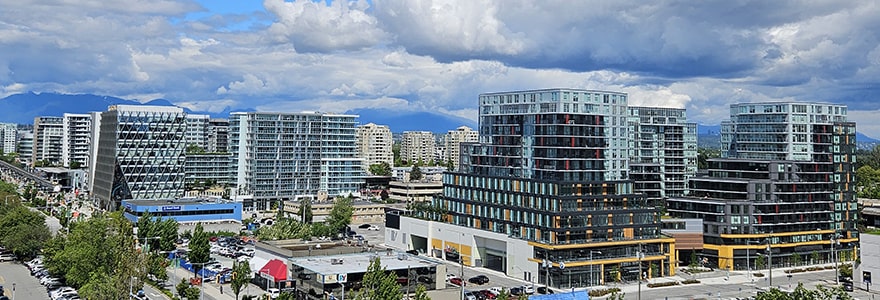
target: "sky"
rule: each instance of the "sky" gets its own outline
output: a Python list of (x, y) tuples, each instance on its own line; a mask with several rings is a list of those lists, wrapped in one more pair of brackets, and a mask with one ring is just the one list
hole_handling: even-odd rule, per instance
[(479, 93), (565, 87), (628, 92), (631, 105), (687, 108), (689, 120), (713, 126), (729, 116), (730, 103), (776, 101), (828, 102), (848, 105), (850, 120), (857, 122), (858, 131), (880, 138), (880, 16), (880, 1), (675, 1), (669, 0), (645, 1), (469, 0), (465, 1), (393, 0), (351, 1), (217, 0), (0, 0), (0, 97), (25, 92), (89, 93), (145, 101), (161, 97), (194, 110), (220, 112), (226, 108), (271, 111), (311, 111), (344, 112), (356, 108), (391, 109), (400, 112), (426, 111), (476, 120)]

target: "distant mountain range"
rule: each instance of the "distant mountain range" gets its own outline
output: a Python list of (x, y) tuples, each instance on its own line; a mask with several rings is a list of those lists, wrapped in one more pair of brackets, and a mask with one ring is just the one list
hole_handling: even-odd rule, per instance
[[(0, 123), (33, 124), (35, 116), (61, 116), (65, 113), (75, 113), (80, 114), (98, 111), (106, 111), (110, 105), (141, 105), (174, 106), (171, 101), (164, 99), (156, 99), (145, 103), (113, 97), (88, 94), (82, 94), (32, 93), (16, 94), (0, 99)], [(454, 117), (428, 112), (403, 112), (387, 109), (359, 109), (341, 113), (359, 115), (360, 124), (372, 123), (389, 126), (393, 132), (414, 131), (429, 131), (437, 133), (444, 133), (464, 125), (476, 130), (476, 122), (467, 119)], [(216, 113), (193, 111), (187, 108), (182, 108), (189, 114), (202, 114), (209, 115), (213, 118), (228, 118), (230, 111), (256, 111), (251, 108), (234, 108), (226, 107), (222, 112)]]
[[(144, 103), (114, 97), (86, 94), (31, 93), (16, 94), (0, 99), (0, 123), (33, 124), (34, 118), (38, 116), (61, 116), (65, 113), (87, 113), (97, 111), (106, 111), (109, 106), (118, 104), (141, 105), (174, 106), (173, 102), (165, 99), (157, 99)], [(400, 111), (389, 109), (355, 109), (342, 113), (359, 115), (360, 124), (372, 123), (389, 126), (393, 132), (414, 131), (430, 131), (436, 133), (443, 133), (461, 126), (467, 126), (477, 131), (477, 121), (429, 112)], [(708, 125), (698, 124), (697, 131), (701, 146), (720, 145), (720, 125)], [(216, 113), (192, 111), (186, 108), (182, 108), (188, 113), (203, 114), (216, 118), (228, 118), (230, 111), (256, 111), (251, 108), (236, 108), (226, 107), (223, 111)], [(856, 138), (859, 143), (880, 143), (880, 141), (857, 132)]]

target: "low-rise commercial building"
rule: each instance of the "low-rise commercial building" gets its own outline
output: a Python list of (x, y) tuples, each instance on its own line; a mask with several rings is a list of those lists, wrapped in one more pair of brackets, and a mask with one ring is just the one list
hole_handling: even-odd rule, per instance
[(124, 209), (124, 216), (132, 222), (137, 222), (139, 218), (148, 212), (152, 217), (167, 218), (171, 218), (178, 222), (209, 222), (230, 221), (241, 222), (242, 218), (242, 203), (225, 199), (215, 198), (177, 198), (179, 199), (143, 200), (122, 200), (122, 206)]

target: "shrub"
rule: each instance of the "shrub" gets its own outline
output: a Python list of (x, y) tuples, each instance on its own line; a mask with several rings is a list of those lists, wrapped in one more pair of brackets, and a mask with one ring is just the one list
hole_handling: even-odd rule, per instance
[(766, 276), (762, 273), (753, 273), (753, 276), (758, 277), (763, 277)]
[(598, 289), (589, 291), (589, 295), (592, 297), (601, 297), (614, 292), (620, 292), (620, 288), (610, 288), (608, 289)]
[(651, 283), (647, 284), (647, 287), (651, 288), (658, 287), (663, 287), (679, 285), (680, 284), (676, 281), (671, 281), (669, 282), (665, 282)]
[(695, 279), (688, 279), (680, 282), (684, 285), (689, 284), (693, 284), (700, 283), (700, 281)]

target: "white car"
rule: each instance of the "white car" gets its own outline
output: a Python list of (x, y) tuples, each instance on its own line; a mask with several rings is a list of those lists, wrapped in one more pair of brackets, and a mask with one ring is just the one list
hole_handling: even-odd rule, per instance
[(378, 226), (372, 225), (366, 230), (374, 231), (378, 231), (381, 229)]
[(0, 261), (13, 261), (18, 259), (14, 254), (8, 253), (6, 254), (4, 254), (0, 255)]
[(501, 294), (503, 290), (503, 288), (501, 287), (492, 287), (488, 289), (491, 293), (497, 296)]
[(280, 295), (280, 290), (276, 288), (269, 288), (267, 291), (267, 293), (271, 299), (277, 299)]
[(535, 293), (534, 287), (530, 285), (525, 285), (521, 286), (522, 289), (524, 294), (530, 295)]

